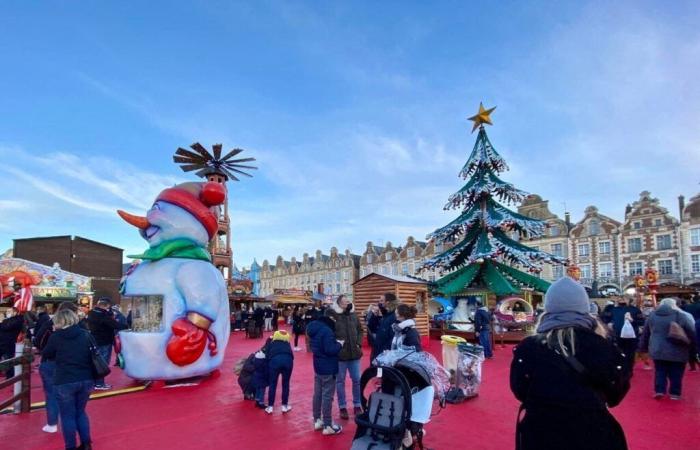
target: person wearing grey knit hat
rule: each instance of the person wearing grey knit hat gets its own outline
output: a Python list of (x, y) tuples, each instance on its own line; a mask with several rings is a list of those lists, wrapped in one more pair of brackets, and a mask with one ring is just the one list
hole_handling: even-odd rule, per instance
[(585, 288), (572, 278), (564, 277), (552, 284), (545, 294), (544, 310), (537, 328), (537, 334), (524, 338), (514, 349), (510, 375), (510, 387), (516, 398), (522, 402), (516, 429), (516, 450), (628, 450), (624, 430), (608, 410), (622, 401), (629, 389), (631, 372), (625, 367), (624, 355), (607, 336), (605, 329), (589, 314), (589, 301)]
[(537, 328), (537, 333), (544, 333), (550, 330), (574, 326), (592, 329), (596, 329), (597, 321), (590, 315), (590, 302), (586, 290), (580, 283), (569, 277), (565, 276), (556, 281), (550, 286), (545, 295), (544, 308), (544, 312)]

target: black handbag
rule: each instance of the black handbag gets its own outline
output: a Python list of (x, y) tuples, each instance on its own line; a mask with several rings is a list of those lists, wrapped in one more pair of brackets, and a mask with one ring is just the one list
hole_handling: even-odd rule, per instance
[(101, 379), (112, 373), (107, 362), (104, 358), (99, 352), (95, 341), (92, 335), (88, 332), (86, 332), (89, 339), (91, 356), (93, 368), (93, 372), (95, 379)]

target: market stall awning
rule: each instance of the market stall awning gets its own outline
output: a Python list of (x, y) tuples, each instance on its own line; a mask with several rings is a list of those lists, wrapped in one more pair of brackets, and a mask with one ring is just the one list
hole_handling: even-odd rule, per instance
[(276, 304), (311, 304), (311, 300), (307, 297), (303, 296), (285, 295), (273, 295), (275, 294), (265, 297), (265, 301), (270, 301)]

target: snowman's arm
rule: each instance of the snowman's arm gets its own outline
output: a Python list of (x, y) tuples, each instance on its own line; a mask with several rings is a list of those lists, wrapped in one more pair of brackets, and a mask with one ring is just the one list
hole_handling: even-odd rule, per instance
[(176, 365), (183, 366), (193, 363), (201, 356), (208, 342), (209, 351), (212, 356), (217, 353), (217, 346), (216, 337), (209, 329), (217, 317), (221, 305), (222, 299), (226, 299), (226, 290), (223, 278), (213, 266), (199, 261), (193, 261), (182, 264), (175, 276), (175, 285), (184, 300), (184, 316), (176, 319), (171, 326), (172, 335), (166, 349), (167, 356)]
[(192, 312), (195, 320), (189, 319), (196, 323), (199, 319), (199, 315), (211, 322), (215, 321), (221, 306), (221, 299), (226, 298), (225, 291), (225, 286), (223, 278), (217, 270), (209, 264), (199, 261), (193, 261), (183, 264), (178, 270), (176, 276), (176, 286), (185, 301), (185, 311), (189, 316)]

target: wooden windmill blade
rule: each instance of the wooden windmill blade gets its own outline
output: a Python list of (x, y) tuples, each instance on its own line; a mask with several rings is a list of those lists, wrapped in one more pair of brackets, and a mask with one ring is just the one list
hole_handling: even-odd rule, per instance
[(222, 167), (221, 169), (227, 177), (234, 181), (240, 181), (239, 178), (238, 178), (226, 168)]
[(183, 172), (189, 172), (195, 170), (202, 169), (202, 165), (200, 164), (183, 164), (180, 166)]
[(175, 155), (174, 157), (173, 155), (173, 161), (180, 164), (197, 164), (201, 166), (207, 165), (206, 164), (206, 162), (192, 159), (193, 158), (179, 156)]
[(227, 161), (226, 162), (230, 164), (235, 164), (244, 162), (248, 162), (255, 161), (255, 158), (249, 157), (251, 158), (244, 158)]
[(221, 160), (225, 161), (234, 156), (235, 156), (243, 151), (243, 149), (238, 148), (234, 148), (224, 156)]
[(212, 155), (198, 142), (196, 142), (192, 144), (191, 143), (190, 148), (191, 148), (197, 152), (209, 161), (213, 160)]
[(213, 148), (213, 152), (214, 160), (221, 160), (222, 144), (215, 144), (211, 147)]
[(176, 155), (179, 155), (180, 157), (187, 158), (191, 159), (191, 160), (203, 163), (203, 164), (206, 163), (207, 159), (201, 155), (185, 149), (180, 147), (176, 151)]
[(233, 172), (239, 173), (248, 177), (252, 177), (252, 175), (240, 170), (230, 167), (226, 169)]
[[(239, 168), (252, 169), (256, 170), (259, 169), (255, 166), (250, 166), (244, 165), (236, 164), (230, 167), (234, 167)], [(227, 164), (226, 166), (228, 166)]]

